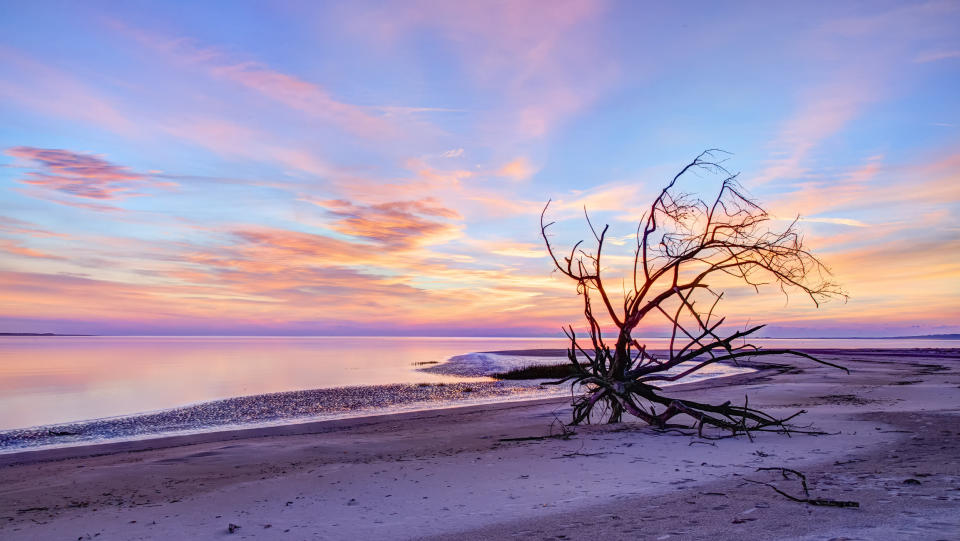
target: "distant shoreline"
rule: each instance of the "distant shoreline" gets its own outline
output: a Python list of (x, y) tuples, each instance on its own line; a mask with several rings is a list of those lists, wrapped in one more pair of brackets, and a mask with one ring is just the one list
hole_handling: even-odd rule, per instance
[[(157, 338), (189, 336), (195, 338), (211, 337), (222, 338), (252, 338), (256, 337), (285, 338), (379, 338), (375, 336), (360, 335), (356, 336), (338, 335), (109, 335), (85, 334), (33, 333), (16, 333), (0, 332), (0, 337), (6, 336), (29, 337), (131, 337)], [(792, 336), (782, 336), (778, 337), (766, 336), (760, 336), (755, 338), (767, 340), (908, 340), (960, 340), (960, 333), (949, 333), (947, 334), (913, 335), (905, 336), (841, 336), (837, 337), (821, 336), (810, 337)], [(487, 338), (544, 339), (565, 338), (560, 336), (498, 337), (459, 337), (411, 335), (409, 336), (388, 336), (392, 338)], [(642, 338), (670, 338), (667, 336), (650, 336)]]
[(0, 336), (11, 336), (34, 337), (74, 337), (95, 336), (99, 335), (77, 334), (68, 334), (46, 333), (0, 333)]
[(809, 337), (798, 337), (794, 336), (788, 337), (779, 337), (761, 336), (756, 338), (763, 339), (796, 340), (898, 340), (912, 339), (929, 340), (960, 340), (960, 334), (933, 334), (931, 335), (891, 336), (879, 336), (867, 337), (851, 336), (829, 337), (825, 336)]

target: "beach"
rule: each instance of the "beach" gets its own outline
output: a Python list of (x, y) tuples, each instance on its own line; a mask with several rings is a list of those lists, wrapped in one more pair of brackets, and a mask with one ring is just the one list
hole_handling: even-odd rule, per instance
[[(569, 398), (551, 398), (17, 453), (0, 456), (0, 539), (516, 539), (621, 539), (960, 539), (960, 349), (915, 350), (823, 350), (816, 355), (849, 368), (851, 373), (792, 358), (790, 367), (760, 366), (755, 372), (674, 387), (670, 394), (714, 402), (750, 400), (751, 405), (781, 415), (806, 410), (796, 423), (823, 435), (759, 433), (750, 438), (707, 439), (679, 431), (659, 432), (633, 422), (560, 428), (570, 415)], [(763, 482), (802, 497), (800, 482), (776, 472), (757, 468), (788, 468), (805, 474), (811, 498), (857, 502), (858, 507), (817, 506), (788, 500)]]

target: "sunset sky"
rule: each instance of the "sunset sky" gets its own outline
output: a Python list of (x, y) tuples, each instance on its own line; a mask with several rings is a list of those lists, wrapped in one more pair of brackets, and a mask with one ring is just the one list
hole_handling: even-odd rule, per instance
[[(799, 214), (808, 245), (831, 267), (851, 299), (816, 307), (800, 298), (736, 289), (721, 309), (735, 321), (768, 322), (770, 336), (881, 336), (960, 332), (960, 2), (690, 3), (678, 8), (651, 2), (0, 2), (0, 6), (0, 332), (134, 334), (554, 335), (563, 324), (580, 322), (580, 304), (573, 284), (553, 273), (539, 234), (539, 212), (551, 197), (558, 243), (569, 244), (589, 234), (581, 216), (585, 204), (598, 222), (611, 223), (612, 251), (628, 256), (638, 216), (671, 175), (707, 147), (732, 152), (727, 164), (783, 228)], [(693, 178), (705, 196), (717, 190), (717, 177)]]

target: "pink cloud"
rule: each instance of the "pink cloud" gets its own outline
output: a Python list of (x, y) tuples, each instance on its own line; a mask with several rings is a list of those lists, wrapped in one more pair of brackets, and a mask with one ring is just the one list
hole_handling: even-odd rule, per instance
[(401, 200), (413, 200), (421, 198), (424, 193), (429, 193), (444, 206), (456, 209), (468, 219), (472, 217), (505, 217), (525, 214), (532, 215), (542, 209), (543, 201), (528, 201), (520, 197), (513, 182), (498, 186), (496, 180), (504, 169), (478, 167), (472, 170), (461, 168), (444, 168), (435, 166), (420, 158), (406, 160), (404, 166), (409, 172), (408, 176), (391, 179), (380, 179), (343, 175), (332, 179), (335, 186), (346, 198), (371, 203), (389, 203)]
[(367, 137), (380, 138), (397, 135), (397, 129), (383, 118), (371, 114), (364, 108), (336, 100), (322, 87), (290, 75), (275, 71), (261, 64), (250, 62), (208, 66), (211, 74), (241, 85), (277, 102), (320, 119), (340, 126), (350, 132)]
[(263, 135), (255, 130), (227, 119), (217, 118), (198, 115), (192, 115), (188, 117), (177, 118), (170, 122), (160, 123), (158, 127), (163, 131), (179, 139), (185, 140), (212, 151), (225, 157), (249, 156), (252, 150), (256, 148), (262, 148)]
[[(126, 167), (112, 163), (96, 155), (59, 149), (45, 149), (21, 146), (7, 149), (7, 154), (25, 162), (38, 170), (28, 172), (20, 181), (25, 184), (72, 197), (97, 200), (113, 200), (133, 195), (140, 195), (135, 189), (149, 185), (170, 187), (171, 183), (154, 181), (147, 176), (133, 171)], [(96, 204), (92, 205), (102, 210), (107, 206)]]
[(65, 236), (64, 234), (47, 230), (40, 227), (35, 224), (17, 219), (7, 216), (0, 216), (0, 232), (16, 235), (23, 235), (33, 237), (61, 237)]

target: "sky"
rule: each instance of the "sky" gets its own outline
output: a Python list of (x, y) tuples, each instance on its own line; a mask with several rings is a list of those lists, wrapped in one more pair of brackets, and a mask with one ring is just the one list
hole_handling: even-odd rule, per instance
[[(0, 0), (0, 332), (159, 334), (550, 336), (583, 318), (574, 283), (553, 271), (540, 237), (539, 214), (548, 199), (558, 245), (568, 246), (589, 234), (582, 212), (611, 227), (611, 253), (629, 256), (641, 211), (675, 172), (706, 148), (723, 148), (744, 189), (771, 213), (773, 227), (786, 227), (796, 216), (808, 246), (828, 265), (850, 299), (816, 306), (799, 296), (734, 287), (719, 308), (733, 324), (766, 323), (769, 336), (883, 336), (960, 333), (960, 2), (701, 2), (515, 1), (493, 2), (19, 2)], [(710, 197), (720, 179), (697, 174), (689, 188)]]

